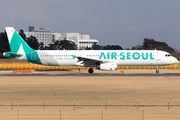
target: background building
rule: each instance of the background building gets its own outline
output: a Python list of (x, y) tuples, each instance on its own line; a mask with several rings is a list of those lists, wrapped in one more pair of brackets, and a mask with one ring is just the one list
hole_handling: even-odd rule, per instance
[(59, 33), (52, 33), (52, 42), (60, 41), (61, 34)]
[(88, 34), (71, 33), (52, 33), (50, 32), (50, 28), (48, 27), (41, 27), (33, 26), (29, 26), (28, 32), (23, 32), (27, 35), (25, 36), (28, 37), (32, 36), (36, 37), (39, 43), (42, 42), (44, 43), (44, 46), (49, 46), (47, 45), (52, 44), (58, 40), (60, 41), (61, 40), (68, 40), (74, 42), (77, 46), (78, 49), (86, 49), (88, 46), (88, 48), (92, 47), (92, 46), (94, 43), (97, 44), (99, 43), (99, 41), (95, 39), (90, 39), (90, 35)]
[(90, 39), (90, 35), (86, 34), (72, 33), (60, 33), (60, 40), (68, 40), (74, 42), (77, 46), (78, 49), (86, 49), (88, 46), (88, 48), (92, 47), (92, 46), (94, 43), (97, 44), (99, 43), (99, 41), (95, 39)]
[(39, 43), (42, 42), (44, 43), (44, 46), (48, 46), (48, 45), (53, 43), (52, 40), (52, 33), (50, 33), (50, 28), (48, 27), (41, 27), (33, 26), (29, 26), (29, 28), (28, 32), (23, 32), (27, 35), (25, 36), (28, 37), (32, 36), (36, 37)]

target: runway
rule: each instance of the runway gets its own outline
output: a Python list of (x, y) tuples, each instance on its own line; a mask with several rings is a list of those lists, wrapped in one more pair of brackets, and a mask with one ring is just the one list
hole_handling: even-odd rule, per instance
[(140, 76), (138, 77), (143, 76), (159, 76), (163, 77), (164, 75), (164, 77), (167, 76), (171, 77), (172, 76), (180, 76), (180, 73), (158, 73), (160, 74), (152, 73), (95, 73), (91, 74), (87, 73), (0, 73), (0, 76), (89, 76), (87, 77), (94, 76)]
[[(49, 118), (53, 119), (58, 119), (60, 115), (58, 113), (62, 110), (63, 119), (83, 120), (86, 119), (86, 120), (99, 119), (101, 114), (102, 110), (109, 113), (105, 115), (107, 119), (119, 120), (120, 117), (113, 117), (116, 116), (122, 116), (123, 120), (136, 119), (136, 120), (141, 119), (143, 109), (147, 115), (147, 112), (156, 115), (161, 115), (163, 120), (168, 115), (167, 119), (173, 119), (180, 118), (179, 110), (180, 100), (180, 90), (179, 69), (175, 70), (174, 69), (168, 70), (161, 70), (161, 73), (157, 74), (153, 73), (155, 70), (146, 70), (125, 70), (126, 73), (120, 73), (120, 71), (95, 71), (94, 74), (88, 74), (86, 70), (79, 71), (75, 70), (67, 71), (52, 71), (40, 72), (36, 71), (33, 73), (13, 73), (13, 71), (0, 71), (0, 83), (1, 107), (0, 109), (1, 115), (8, 115), (16, 112), (16, 114), (7, 117), (6, 119), (14, 119), (17, 115), (17, 111), (20, 110), (20, 115), (22, 119), (29, 119), (27, 118), (48, 120)], [(87, 118), (73, 117), (69, 115), (78, 116), (95, 116)], [(151, 119), (155, 119), (162, 120), (155, 116), (145, 115)], [(74, 72), (72, 73), (60, 73), (62, 72)], [(83, 73), (73, 73), (75, 72), (85, 72)], [(109, 117), (108, 114), (114, 115)], [(168, 77), (170, 76), (176, 76), (174, 77)], [(129, 116), (131, 117), (123, 117), (125, 116)], [(136, 116), (130, 116), (132, 115), (136, 115)], [(66, 113), (70, 115), (64, 114)], [(100, 114), (95, 115), (97, 113)], [(104, 73), (97, 73), (102, 72)]]

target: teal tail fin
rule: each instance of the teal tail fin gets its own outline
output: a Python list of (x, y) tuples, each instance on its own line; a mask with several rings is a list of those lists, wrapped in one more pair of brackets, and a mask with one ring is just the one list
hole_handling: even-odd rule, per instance
[(33, 49), (29, 47), (19, 34), (17, 33), (13, 27), (7, 27), (5, 28), (7, 33), (7, 34), (10, 47), (12, 53), (13, 51), (14, 53), (18, 52), (22, 44), (22, 46), (24, 51), (32, 51)]
[(35, 50), (30, 47), (29, 46), (15, 30), (13, 27), (7, 27), (6, 28), (5, 27), (7, 34), (10, 47), (11, 51), (9, 52), (5, 52), (3, 55), (10, 58), (15, 59), (17, 59), (30, 62), (38, 64), (41, 64), (39, 57), (36, 50)]

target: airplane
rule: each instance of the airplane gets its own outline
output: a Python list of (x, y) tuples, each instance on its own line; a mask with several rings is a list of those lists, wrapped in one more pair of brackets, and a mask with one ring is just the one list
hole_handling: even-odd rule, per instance
[(159, 73), (158, 66), (165, 65), (170, 65), (176, 63), (177, 63), (177, 59), (169, 54), (168, 52), (157, 50), (35, 50), (29, 47), (26, 43), (21, 37), (15, 30), (13, 27), (5, 27), (6, 30), (10, 47), (11, 51), (7, 52), (4, 52), (3, 55), (10, 58), (28, 62), (31, 63), (50, 66), (79, 66), (90, 67), (89, 71), (87, 72), (92, 73), (94, 72), (93, 68), (96, 67), (96, 69), (106, 71), (113, 71), (117, 70), (117, 66), (156, 66), (156, 73)]

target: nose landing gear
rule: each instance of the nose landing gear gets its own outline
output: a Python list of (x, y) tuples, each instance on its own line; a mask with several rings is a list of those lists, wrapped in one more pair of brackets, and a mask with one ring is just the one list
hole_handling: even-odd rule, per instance
[(158, 66), (156, 66), (156, 73), (158, 74), (159, 73)]

